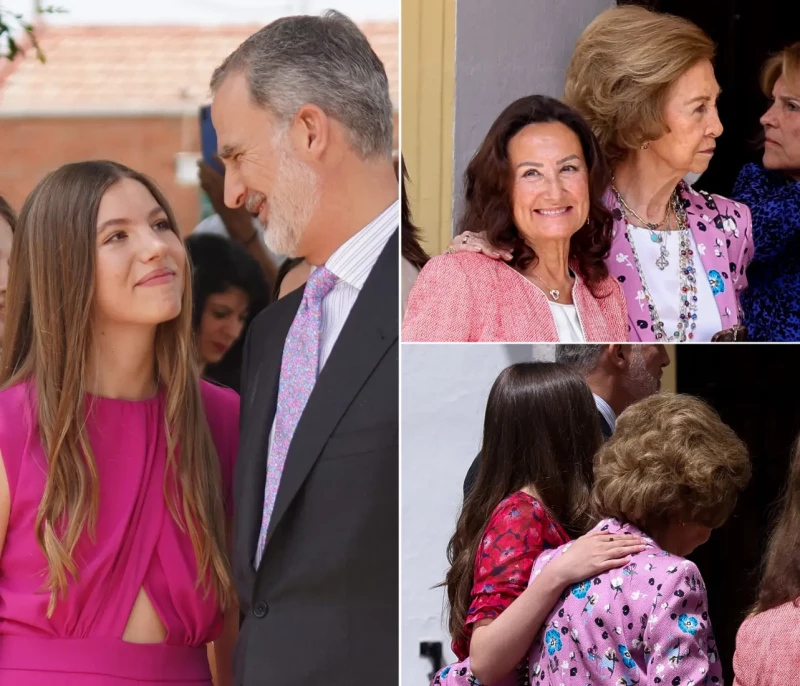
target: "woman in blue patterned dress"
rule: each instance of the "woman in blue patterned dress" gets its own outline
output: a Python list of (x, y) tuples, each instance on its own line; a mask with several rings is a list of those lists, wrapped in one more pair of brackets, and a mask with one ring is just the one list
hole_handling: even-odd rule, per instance
[(755, 254), (747, 272), (749, 286), (741, 298), (749, 339), (764, 341), (800, 341), (800, 41), (768, 60), (763, 70), (762, 89), (773, 102), (761, 119), (765, 136), (762, 164), (747, 164), (741, 171), (732, 192), (733, 198), (750, 207)]

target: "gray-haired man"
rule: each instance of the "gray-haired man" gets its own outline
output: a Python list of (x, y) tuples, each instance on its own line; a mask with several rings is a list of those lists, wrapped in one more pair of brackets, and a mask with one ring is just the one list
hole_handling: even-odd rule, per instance
[(233, 568), (244, 619), (235, 656), (235, 683), (241, 686), (349, 686), (368, 676), (382, 683), (398, 682), (398, 185), (392, 160), (393, 116), (385, 70), (362, 32), (345, 16), (329, 11), (320, 17), (303, 16), (282, 18), (253, 35), (218, 68), (212, 79), (212, 116), (225, 169), (225, 205), (246, 206), (264, 226), (267, 245), (274, 253), (303, 258), (313, 267), (306, 286), (279, 300), (256, 319), (246, 339), (241, 399), (241, 441), (235, 479)]

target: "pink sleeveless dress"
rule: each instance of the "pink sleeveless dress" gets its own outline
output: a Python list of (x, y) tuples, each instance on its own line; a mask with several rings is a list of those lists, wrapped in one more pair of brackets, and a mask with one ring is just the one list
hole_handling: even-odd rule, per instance
[[(139, 686), (211, 686), (211, 679), (205, 644), (215, 639), (222, 629), (222, 616), (211, 593), (206, 599), (202, 588), (196, 589), (197, 567), (189, 536), (181, 531), (168, 511), (163, 490), (166, 459), (163, 392), (154, 398), (139, 402), (87, 397), (87, 427), (99, 474), (100, 500), (95, 543), (85, 531), (74, 556), (79, 572), (77, 581), (71, 579), (66, 597), (59, 600), (52, 618), (46, 616), (50, 593), (42, 590), (46, 576), (46, 560), (35, 539), (36, 512), (44, 492), (47, 466), (36, 423), (32, 384), (22, 383), (0, 392), (0, 451), (10, 487), (11, 502), (9, 526), (0, 558), (0, 684), (19, 686)], [(239, 397), (233, 392), (201, 381), (201, 391), (212, 434), (220, 459), (227, 513), (231, 514), (231, 485), (238, 440)], [(121, 639), (140, 587), (145, 590), (168, 633), (163, 644), (132, 644)]]

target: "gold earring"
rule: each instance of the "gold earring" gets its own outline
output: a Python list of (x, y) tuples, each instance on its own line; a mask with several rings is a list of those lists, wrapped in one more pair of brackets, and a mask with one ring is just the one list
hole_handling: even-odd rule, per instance
[(649, 146), (649, 141), (645, 141), (641, 146), (641, 149), (644, 150), (648, 148)]

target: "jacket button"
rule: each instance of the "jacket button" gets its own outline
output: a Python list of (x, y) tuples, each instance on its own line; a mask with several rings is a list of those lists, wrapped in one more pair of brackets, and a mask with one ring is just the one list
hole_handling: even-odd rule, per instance
[(253, 608), (253, 612), (255, 616), (260, 619), (265, 617), (268, 612), (268, 607), (266, 602), (262, 601), (258, 601)]

